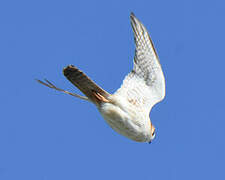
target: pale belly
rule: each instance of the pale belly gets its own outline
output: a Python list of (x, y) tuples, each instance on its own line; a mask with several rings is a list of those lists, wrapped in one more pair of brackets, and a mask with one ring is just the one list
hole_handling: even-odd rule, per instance
[(143, 121), (137, 119), (134, 114), (132, 115), (128, 113), (123, 111), (118, 107), (109, 103), (105, 103), (99, 110), (102, 115), (106, 121), (110, 126), (113, 129), (120, 134), (125, 136), (135, 141), (142, 142), (148, 142), (150, 141), (150, 137), (149, 135), (150, 131), (150, 127), (146, 127), (150, 125), (147, 124)]

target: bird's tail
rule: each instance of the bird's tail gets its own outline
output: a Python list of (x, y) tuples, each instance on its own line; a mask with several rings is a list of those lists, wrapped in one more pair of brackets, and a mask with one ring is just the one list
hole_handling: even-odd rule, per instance
[(100, 103), (103, 101), (104, 102), (108, 102), (108, 98), (110, 95), (109, 93), (104, 90), (93, 81), (84, 73), (73, 65), (70, 65), (63, 69), (63, 73), (70, 82), (74, 85), (83, 93), (94, 103), (98, 105)]
[(77, 87), (80, 91), (86, 95), (87, 96), (81, 96), (77, 94), (73, 93), (67, 91), (57, 87), (51, 83), (51, 82), (46, 79), (45, 78), (45, 82), (40, 80), (36, 80), (40, 83), (48, 87), (56, 90), (73, 96), (78, 98), (92, 102), (97, 105), (100, 105), (102, 101), (103, 102), (109, 102), (108, 98), (110, 95), (109, 93), (104, 90), (93, 81), (85, 74), (73, 65), (70, 65), (63, 69), (63, 73), (70, 82)]

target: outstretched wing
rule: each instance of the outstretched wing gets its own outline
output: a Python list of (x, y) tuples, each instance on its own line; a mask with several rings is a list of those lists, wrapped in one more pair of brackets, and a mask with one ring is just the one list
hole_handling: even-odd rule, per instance
[(132, 12), (130, 16), (132, 28), (134, 33), (134, 38), (136, 46), (135, 53), (133, 70), (126, 76), (121, 87), (117, 90), (115, 94), (119, 94), (124, 96), (132, 104), (144, 110), (149, 111), (153, 105), (159, 102), (164, 98), (165, 94), (165, 81), (164, 77), (159, 60), (151, 39), (146, 29), (142, 23), (137, 19)]

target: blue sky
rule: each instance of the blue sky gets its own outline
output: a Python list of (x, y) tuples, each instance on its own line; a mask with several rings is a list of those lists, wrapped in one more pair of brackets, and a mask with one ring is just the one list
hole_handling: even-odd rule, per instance
[[(119, 0), (109, 1), (87, 1), (83, 0), (69, 1), (0, 1), (0, 58), (1, 64), (0, 79), (1, 83), (0, 104), (0, 180), (32, 180), (113, 179), (152, 179), (156, 180), (225, 179), (225, 153), (225, 120), (224, 113), (225, 101), (224, 68), (225, 64), (224, 47), (225, 38), (224, 9), (225, 3), (221, 0), (198, 0), (182, 1), (178, 0), (138, 1)], [(166, 79), (166, 97), (164, 101), (154, 107), (151, 113), (151, 119), (156, 128), (156, 137), (152, 144), (134, 142), (114, 132), (105, 122), (95, 107), (91, 104), (44, 87), (34, 81), (35, 78), (47, 78), (60, 87), (76, 93), (80, 92), (62, 75), (62, 68), (69, 64), (74, 64), (85, 72), (107, 91), (113, 93), (120, 85), (124, 77), (132, 68), (132, 62), (134, 51), (133, 33), (130, 25), (129, 16), (132, 11), (142, 21), (149, 31), (159, 55)]]

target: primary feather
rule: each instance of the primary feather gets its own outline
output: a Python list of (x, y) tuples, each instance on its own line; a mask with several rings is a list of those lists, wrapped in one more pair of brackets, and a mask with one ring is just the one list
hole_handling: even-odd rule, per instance
[(120, 89), (118, 89), (116, 93), (127, 97), (128, 101), (133, 104), (140, 108), (144, 109), (148, 111), (152, 108), (152, 106), (159, 102), (164, 98), (165, 94), (165, 81), (160, 62), (152, 41), (146, 29), (142, 23), (135, 17), (133, 13), (131, 13), (131, 23), (134, 34), (135, 45), (136, 45), (134, 60), (133, 70), (126, 76)]

